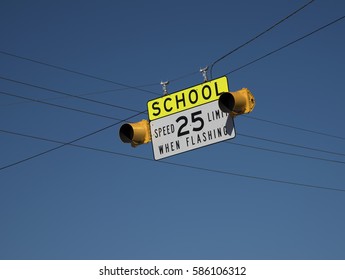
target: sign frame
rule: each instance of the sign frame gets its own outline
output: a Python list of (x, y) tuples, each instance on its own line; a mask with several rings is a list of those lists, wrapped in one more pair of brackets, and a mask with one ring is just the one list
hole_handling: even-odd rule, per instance
[(151, 137), (154, 159), (158, 160), (210, 145), (234, 138), (236, 135), (233, 116), (220, 110), (218, 103), (219, 97), (223, 92), (229, 92), (228, 79), (224, 76), (213, 80), (204, 82), (188, 88), (150, 100), (147, 103)]

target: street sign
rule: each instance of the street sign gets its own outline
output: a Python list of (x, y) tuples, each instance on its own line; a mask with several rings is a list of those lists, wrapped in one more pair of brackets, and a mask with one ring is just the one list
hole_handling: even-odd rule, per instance
[(235, 136), (235, 132), (233, 118), (227, 113), (221, 111), (218, 104), (218, 100), (216, 100), (202, 105), (160, 118), (154, 120), (150, 122), (150, 127), (153, 147), (154, 157), (157, 160), (181, 153), (219, 142), (236, 137)]
[(255, 105), (255, 99), (251, 92), (246, 88), (233, 92), (229, 92), (227, 77), (222, 77), (214, 80), (207, 81), (189, 88), (170, 94), (167, 93), (166, 88), (167, 82), (162, 82), (165, 95), (161, 97), (148, 101), (147, 106), (149, 121), (145, 120), (134, 123), (126, 123), (121, 126), (119, 132), (120, 139), (125, 143), (129, 143), (134, 147), (151, 141), (153, 145), (154, 158), (157, 160), (181, 153), (226, 140), (231, 139), (235, 137), (234, 121), (234, 116), (250, 113), (253, 109)]
[(229, 91), (227, 77), (225, 76), (220, 78), (199, 84), (195, 86), (170, 94), (164, 95), (163, 97), (157, 98), (153, 100), (148, 101), (147, 105), (148, 109), (148, 116), (150, 121), (164, 117), (186, 110), (205, 104), (212, 101), (218, 100), (221, 93)]

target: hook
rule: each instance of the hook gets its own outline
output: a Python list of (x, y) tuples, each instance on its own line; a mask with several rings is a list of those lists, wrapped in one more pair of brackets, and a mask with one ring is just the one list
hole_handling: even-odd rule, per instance
[(161, 83), (163, 90), (163, 95), (167, 95), (168, 94), (167, 90), (167, 86), (169, 83), (169, 81), (164, 81), (166, 82), (161, 81), (160, 85)]
[(208, 81), (207, 72), (209, 67), (207, 65), (205, 68), (201, 68), (200, 71), (201, 72), (204, 79), (204, 82), (207, 82)]

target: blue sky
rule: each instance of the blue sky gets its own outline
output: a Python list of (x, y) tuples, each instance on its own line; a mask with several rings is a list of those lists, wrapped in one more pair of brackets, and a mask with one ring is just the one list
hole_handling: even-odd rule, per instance
[[(17, 133), (63, 142), (68, 142), (135, 115), (132, 110), (145, 111), (147, 101), (162, 95), (161, 81), (171, 80), (167, 89), (171, 93), (203, 82), (199, 70), (255, 36), (309, 1), (224, 1), (177, 1), (2, 1), (0, 12), (1, 47), (0, 60), (0, 140), (0, 259), (345, 259), (345, 207), (344, 164), (345, 160), (344, 101), (343, 89), (345, 56), (344, 19), (268, 57), (228, 75), (230, 91), (248, 87), (256, 98), (256, 107), (248, 117), (240, 116), (235, 119), (236, 135), (234, 139), (205, 147), (159, 161), (154, 161), (151, 143), (134, 148), (119, 141), (117, 125), (75, 143), (81, 145), (113, 152), (108, 153), (67, 146), (7, 168), (3, 167), (56, 147), (60, 144), (11, 134)], [(216, 64), (213, 69), (213, 77), (217, 78), (298, 38), (344, 15), (345, 2), (337, 1), (316, 1), (266, 34)], [(7, 94), (17, 95), (106, 116), (96, 116), (17, 98)], [(15, 55), (104, 79), (99, 80), (14, 57)], [(57, 92), (79, 95), (105, 103), (128, 108), (124, 109), (64, 96)], [(135, 122), (148, 118), (146, 114), (130, 119)], [(115, 83), (128, 85), (133, 88), (125, 88)]]

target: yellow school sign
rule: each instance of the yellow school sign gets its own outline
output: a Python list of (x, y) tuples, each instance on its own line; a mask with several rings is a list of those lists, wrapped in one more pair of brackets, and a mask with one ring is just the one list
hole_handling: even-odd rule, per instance
[(221, 94), (221, 93), (229, 91), (227, 78), (226, 76), (210, 81), (170, 94), (164, 96), (153, 100), (148, 101), (147, 105), (148, 109), (148, 116), (150, 121), (157, 119), (189, 109), (217, 100)]

